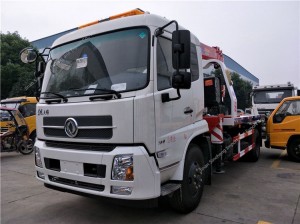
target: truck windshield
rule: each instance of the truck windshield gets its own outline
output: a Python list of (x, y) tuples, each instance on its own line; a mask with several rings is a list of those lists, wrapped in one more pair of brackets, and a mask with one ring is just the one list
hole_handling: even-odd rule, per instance
[(283, 98), (287, 97), (292, 96), (292, 90), (288, 89), (284, 90), (284, 89), (282, 90), (262, 90), (254, 92), (254, 103), (257, 104), (269, 104), (280, 103)]
[(3, 106), (9, 108), (18, 109), (18, 108), (20, 104), (21, 103), (15, 102), (17, 103), (7, 103), (3, 102), (5, 103), (1, 102), (1, 106)]
[(112, 92), (111, 90), (119, 92), (124, 92), (136, 90), (144, 88), (148, 83), (148, 78), (149, 70), (148, 66), (149, 48), (149, 32), (147, 28), (134, 28), (81, 39), (58, 47), (51, 50), (49, 56), (45, 73), (45, 86), (43, 86), (44, 93), (40, 94), (42, 98), (54, 98), (56, 93), (66, 97), (85, 96), (99, 94), (107, 94)]

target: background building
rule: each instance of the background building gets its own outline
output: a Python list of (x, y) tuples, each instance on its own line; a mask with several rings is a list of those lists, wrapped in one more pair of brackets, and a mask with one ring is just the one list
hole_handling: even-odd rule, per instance
[[(227, 67), (228, 68), (232, 71), (238, 73), (241, 77), (243, 79), (251, 82), (253, 86), (258, 85), (259, 85), (259, 79), (248, 71), (234, 60), (228, 56), (224, 54), (224, 61)], [(77, 28), (75, 28), (62, 32), (46, 37), (36, 40), (31, 42), (32, 45), (38, 49), (43, 49), (46, 47), (51, 47), (51, 46), (56, 39), (70, 32), (77, 30)]]

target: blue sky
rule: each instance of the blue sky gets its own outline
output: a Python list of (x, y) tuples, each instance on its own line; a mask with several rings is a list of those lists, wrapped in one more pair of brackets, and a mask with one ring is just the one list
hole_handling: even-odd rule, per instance
[(18, 31), (21, 36), (33, 41), (86, 23), (136, 8), (140, 8), (153, 14), (157, 14), (170, 19), (175, 19), (183, 26), (195, 34), (201, 42), (213, 46), (219, 46), (225, 53), (243, 66), (250, 72), (259, 78), (261, 85), (286, 83), (290, 81), (300, 89), (300, 1), (175, 1), (160, 1), (156, 0), (148, 1), (116, 1), (112, 0), (108, 1), (58, 0), (21, 1), (1, 0), (1, 33)]

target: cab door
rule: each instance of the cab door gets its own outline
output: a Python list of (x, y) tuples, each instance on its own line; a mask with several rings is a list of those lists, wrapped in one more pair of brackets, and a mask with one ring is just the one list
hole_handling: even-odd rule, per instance
[(177, 97), (177, 90), (173, 88), (171, 83), (173, 72), (175, 71), (172, 66), (172, 48), (171, 35), (167, 36), (165, 32), (164, 36), (157, 37), (155, 47), (156, 57), (154, 60), (156, 65), (154, 69), (154, 76), (155, 88), (154, 92), (155, 106), (156, 130), (156, 148), (159, 166), (161, 168), (174, 165), (179, 162), (182, 157), (186, 141), (184, 141), (185, 131), (185, 127), (193, 123), (195, 109), (193, 103), (193, 91), (189, 90), (180, 90), (181, 99), (167, 102), (162, 102), (162, 96), (168, 94), (171, 99)]
[(281, 105), (276, 112), (272, 118), (272, 124), (270, 127), (270, 145), (282, 147), (286, 146), (289, 139), (292, 135), (300, 134), (300, 100), (288, 100), (281, 104)]

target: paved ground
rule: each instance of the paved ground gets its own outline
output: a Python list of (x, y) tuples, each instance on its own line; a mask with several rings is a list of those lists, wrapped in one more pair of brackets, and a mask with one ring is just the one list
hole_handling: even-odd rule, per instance
[(226, 173), (221, 175), (213, 175), (213, 186), (206, 186), (202, 200), (197, 209), (193, 212), (187, 215), (176, 214), (165, 205), (155, 209), (135, 208), (117, 205), (101, 200), (97, 200), (51, 190), (44, 188), (41, 182), (37, 181), (34, 176), (34, 155), (25, 156), (15, 153), (1, 153), (1, 223), (5, 224), (55, 223), (123, 223), (168, 223), (172, 224), (187, 223), (267, 223), (300, 224), (300, 164), (289, 161), (284, 151), (273, 149), (263, 149), (260, 160), (256, 163), (238, 162), (225, 164)]

